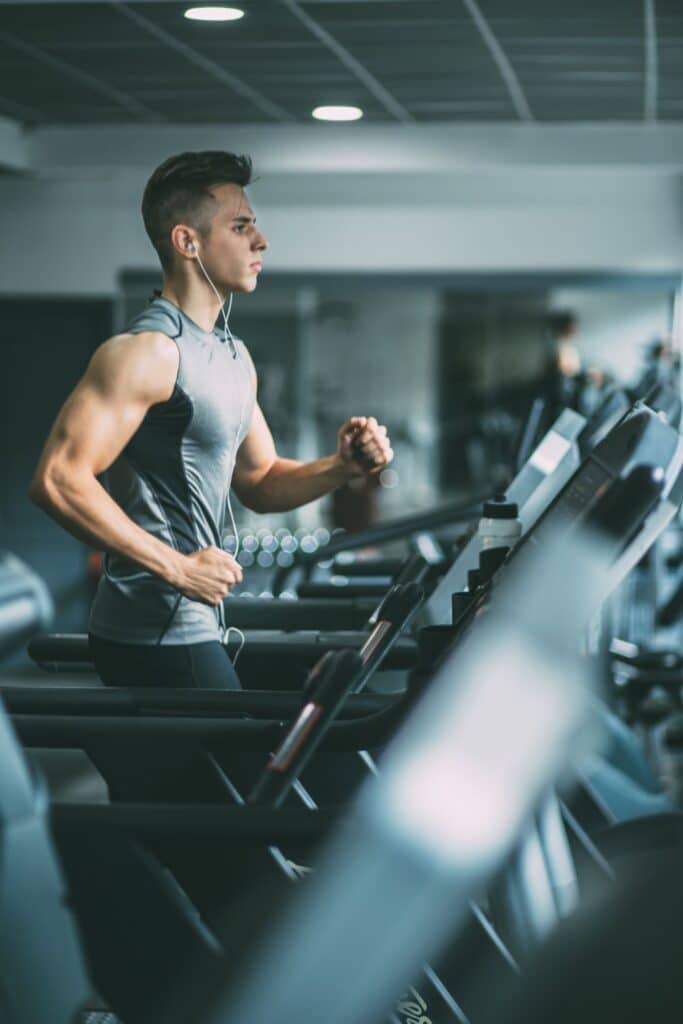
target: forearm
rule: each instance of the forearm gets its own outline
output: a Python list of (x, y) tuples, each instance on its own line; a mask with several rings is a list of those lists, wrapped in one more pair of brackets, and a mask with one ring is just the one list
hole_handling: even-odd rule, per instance
[(80, 472), (45, 476), (33, 485), (30, 492), (31, 499), (73, 535), (96, 549), (121, 554), (173, 585), (178, 582), (181, 554), (140, 527), (130, 519), (91, 473)]
[(332, 455), (307, 463), (287, 459), (277, 458), (267, 473), (256, 483), (239, 495), (241, 500), (252, 510), (260, 513), (275, 512), (283, 512), (309, 503), (340, 487), (355, 475), (348, 465), (341, 460), (338, 455)]

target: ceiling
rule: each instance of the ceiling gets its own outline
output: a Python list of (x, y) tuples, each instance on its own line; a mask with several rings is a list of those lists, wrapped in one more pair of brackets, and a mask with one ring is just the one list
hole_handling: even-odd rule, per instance
[(163, 2), (0, 2), (0, 113), (27, 126), (190, 123), (305, 124), (314, 106), (327, 103), (358, 104), (370, 123), (683, 121), (683, 2), (676, 0), (309, 0), (244, 0), (245, 18), (224, 24), (190, 22), (182, 17), (186, 4)]

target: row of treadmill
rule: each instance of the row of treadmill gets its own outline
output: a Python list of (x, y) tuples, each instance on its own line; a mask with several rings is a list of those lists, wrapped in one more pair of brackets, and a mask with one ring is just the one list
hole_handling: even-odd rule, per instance
[[(104, 688), (94, 675), (86, 636), (50, 634), (51, 601), (42, 580), (8, 551), (0, 560), (0, 654), (28, 645), (30, 655), (45, 671), (39, 686), (0, 678), (0, 1019), (5, 1024), (271, 1024), (302, 1019), (313, 1024), (419, 1024), (676, 1020), (682, 1017), (683, 816), (677, 803), (683, 771), (681, 608), (683, 457), (679, 396), (661, 387), (641, 402), (613, 390), (589, 421), (568, 409), (532, 447), (506, 492), (486, 506), (522, 524), (514, 542), (482, 541), (479, 504), (445, 506), (332, 541), (278, 573), (273, 591), (299, 589), (298, 598), (226, 598), (226, 618), (246, 634), (238, 665), (243, 691), (167, 689), (159, 679), (144, 687)], [(54, 799), (32, 752), (81, 751), (106, 786), (106, 800)]]

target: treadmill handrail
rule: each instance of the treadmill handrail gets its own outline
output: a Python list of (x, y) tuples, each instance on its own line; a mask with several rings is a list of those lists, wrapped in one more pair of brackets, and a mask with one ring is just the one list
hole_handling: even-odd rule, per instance
[[(53, 804), (50, 810), (52, 828), (59, 833), (96, 829), (109, 834), (120, 834), (143, 841), (172, 837), (228, 838), (235, 841), (276, 843), (295, 839), (320, 838), (334, 825), (342, 822), (339, 812), (322, 809), (286, 808), (272, 809), (254, 806), (233, 806), (205, 804), (116, 803), (112, 804)], [(347, 812), (342, 816), (351, 824), (354, 818)]]
[(378, 546), (439, 526), (469, 522), (479, 516), (482, 503), (490, 498), (492, 494), (488, 493), (466, 503), (452, 503), (379, 524), (357, 532), (335, 536), (330, 541), (313, 552), (296, 552), (292, 566), (279, 568), (273, 579), (273, 592), (276, 597), (281, 592), (290, 574), (298, 566), (309, 566), (332, 558), (339, 553), (368, 546)]
[(274, 752), (248, 796), (248, 802), (279, 806), (321, 743), (326, 733), (339, 714), (349, 695), (361, 691), (369, 678), (415, 613), (424, 599), (424, 593), (417, 583), (410, 583), (392, 588), (377, 612), (377, 625), (358, 656), (345, 651), (326, 655), (319, 665), (320, 669), (327, 662), (328, 670), (309, 677), (305, 689), (305, 703), (289, 724), (278, 747)]
[[(147, 717), (176, 716), (199, 717), (206, 715), (215, 718), (248, 717), (272, 719), (286, 718), (296, 713), (303, 697), (300, 691), (167, 689), (159, 687), (112, 687), (14, 686), (0, 685), (0, 697), (9, 713), (22, 715), (129, 716)], [(362, 718), (393, 706), (397, 696), (366, 692), (354, 695), (344, 704), (342, 718)]]
[[(42, 715), (10, 715), (12, 723), (23, 746), (56, 749), (88, 749), (103, 741), (109, 744), (112, 739), (137, 740), (174, 746), (180, 741), (197, 744), (211, 750), (271, 752), (280, 740), (285, 721), (273, 720), (183, 717), (88, 716)], [(353, 751), (383, 745), (403, 715), (407, 702), (402, 696), (391, 707), (356, 720), (334, 722), (323, 739), (321, 749), (335, 751)]]

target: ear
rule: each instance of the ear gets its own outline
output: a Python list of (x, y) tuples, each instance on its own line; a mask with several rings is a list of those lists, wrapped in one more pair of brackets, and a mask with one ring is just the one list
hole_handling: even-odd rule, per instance
[(174, 227), (171, 233), (171, 240), (176, 251), (182, 256), (190, 258), (198, 254), (198, 245), (193, 238), (190, 230), (188, 226), (179, 224)]

